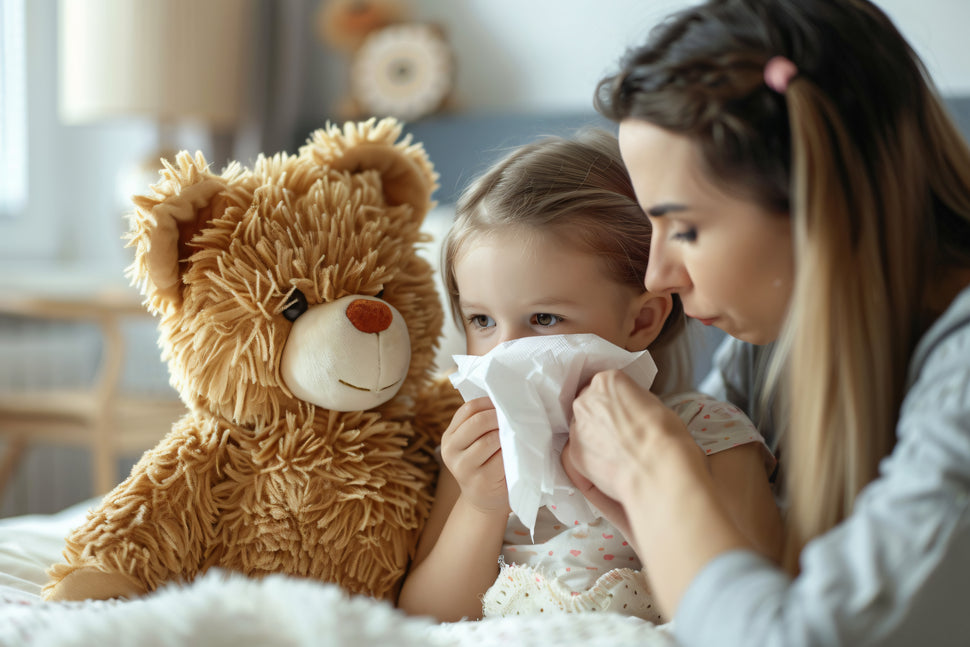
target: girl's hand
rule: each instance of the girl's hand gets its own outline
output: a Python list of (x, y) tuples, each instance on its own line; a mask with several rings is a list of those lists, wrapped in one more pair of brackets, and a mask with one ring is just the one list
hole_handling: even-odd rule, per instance
[(508, 494), (498, 432), (498, 423), (496, 411), (489, 398), (483, 397), (467, 402), (458, 409), (442, 438), (441, 452), (443, 461), (458, 483), (461, 489), (461, 497), (473, 506), (483, 512), (509, 512)]
[(597, 373), (574, 401), (570, 439), (563, 463), (567, 473), (577, 486), (590, 496), (590, 500), (606, 514), (611, 510), (607, 499), (629, 503), (645, 477), (648, 482), (658, 477), (657, 470), (672, 468), (671, 461), (682, 465), (683, 469), (706, 469), (703, 453), (690, 436), (683, 422), (653, 394), (639, 386), (623, 372), (614, 370)]

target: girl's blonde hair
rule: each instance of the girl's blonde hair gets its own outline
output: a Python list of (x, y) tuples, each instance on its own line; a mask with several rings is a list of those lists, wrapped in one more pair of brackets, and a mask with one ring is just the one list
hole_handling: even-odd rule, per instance
[[(709, 178), (792, 220), (796, 279), (787, 321), (775, 351), (768, 388), (781, 387), (780, 400), (787, 403), (788, 432), (782, 437), (782, 460), (789, 505), (787, 565), (793, 572), (803, 544), (843, 520), (860, 490), (877, 475), (879, 461), (895, 446), (895, 426), (904, 393), (906, 369), (917, 342), (935, 315), (926, 313), (926, 291), (950, 269), (970, 265), (970, 153), (915, 54), (882, 11), (864, 0), (715, 0), (677, 14), (657, 29), (646, 46), (627, 55), (621, 74), (601, 82), (596, 98), (600, 111), (614, 119), (638, 118), (691, 138), (700, 150)], [(793, 61), (798, 72), (780, 94), (764, 84), (764, 64), (777, 55)]]
[[(456, 260), (477, 237), (504, 228), (525, 228), (543, 235), (556, 236), (565, 244), (598, 257), (608, 278), (642, 292), (650, 246), (651, 226), (638, 204), (629, 178), (621, 159), (616, 137), (602, 129), (589, 128), (578, 131), (573, 138), (547, 137), (514, 150), (498, 162), (466, 189), (457, 203), (456, 219), (443, 243), (442, 256), (443, 278), (453, 316), (462, 330), (458, 288), (454, 270)], [(687, 323), (679, 298), (675, 297), (672, 311), (658, 337), (650, 346), (651, 354), (658, 366), (658, 376), (653, 388), (658, 394), (688, 389), (692, 380), (687, 342), (682, 337)]]

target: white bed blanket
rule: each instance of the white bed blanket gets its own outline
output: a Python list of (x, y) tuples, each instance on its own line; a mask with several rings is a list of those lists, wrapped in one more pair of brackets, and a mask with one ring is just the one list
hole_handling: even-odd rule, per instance
[(258, 581), (236, 574), (211, 571), (188, 586), (170, 586), (137, 600), (119, 602), (49, 603), (39, 598), (47, 567), (58, 559), (67, 530), (80, 522), (91, 501), (52, 515), (25, 516), (0, 521), (0, 647), (99, 645), (177, 646), (190, 645), (241, 647), (272, 645), (300, 647), (314, 645), (359, 646), (508, 645), (550, 646), (587, 645), (675, 647), (669, 624), (659, 628), (639, 619), (606, 613), (539, 615), (439, 624), (427, 618), (408, 617), (388, 604), (361, 596), (349, 596), (336, 586), (275, 575)]

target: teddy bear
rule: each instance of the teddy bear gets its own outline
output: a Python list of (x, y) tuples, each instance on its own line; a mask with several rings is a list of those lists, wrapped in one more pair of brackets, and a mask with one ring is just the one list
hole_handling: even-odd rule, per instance
[(187, 583), (213, 567), (257, 577), (278, 573), (335, 583), (349, 592), (394, 600), (429, 511), (437, 466), (434, 451), (461, 397), (432, 365), (444, 314), (429, 263), (417, 253), (427, 236), (419, 228), (432, 203), (437, 176), (422, 146), (402, 134), (403, 126), (391, 118), (334, 125), (315, 131), (296, 154), (260, 155), (250, 169), (233, 161), (220, 175), (210, 171), (202, 153), (181, 152), (160, 171), (161, 178), (148, 195), (136, 196), (128, 237), (135, 259), (127, 273), (158, 320), (159, 342), (172, 382), (188, 411), (67, 538), (63, 562), (52, 566), (43, 597), (54, 600), (130, 597), (148, 593), (168, 582)]

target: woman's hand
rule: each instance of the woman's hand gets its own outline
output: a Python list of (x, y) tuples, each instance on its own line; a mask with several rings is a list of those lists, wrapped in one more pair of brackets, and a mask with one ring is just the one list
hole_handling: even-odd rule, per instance
[[(578, 395), (573, 404), (573, 418), (564, 467), (579, 489), (589, 490), (592, 484), (603, 496), (626, 502), (625, 495), (637, 493), (636, 481), (651, 477), (654, 470), (668, 465), (669, 461), (674, 458), (692, 463), (694, 468), (704, 469), (704, 454), (690, 436), (683, 422), (654, 395), (641, 387), (622, 371), (604, 371), (595, 375), (588, 386)], [(589, 482), (576, 481), (577, 476)]]
[(443, 461), (460, 486), (462, 498), (482, 512), (493, 512), (500, 511), (507, 514), (509, 510), (508, 493), (498, 431), (498, 423), (496, 411), (489, 398), (482, 397), (467, 402), (458, 409), (442, 438), (441, 452)]
[(629, 540), (632, 536), (625, 510), (620, 502), (606, 495), (591, 481), (583, 475), (577, 465), (575, 453), (580, 450), (574, 450), (575, 445), (571, 439), (566, 442), (561, 455), (561, 461), (567, 475), (573, 484), (586, 499), (601, 512), (604, 517), (608, 520)]
[(647, 390), (641, 388), (621, 371), (605, 371), (595, 375), (589, 385), (574, 401), (570, 439), (563, 453), (563, 465), (573, 482), (633, 543), (643, 563), (662, 608), (672, 618), (686, 588), (699, 571), (716, 556), (728, 550), (751, 547), (720, 502), (719, 486), (711, 476), (705, 456), (678, 415)]

